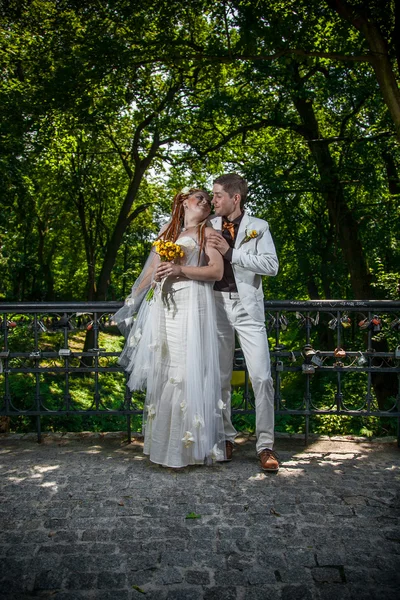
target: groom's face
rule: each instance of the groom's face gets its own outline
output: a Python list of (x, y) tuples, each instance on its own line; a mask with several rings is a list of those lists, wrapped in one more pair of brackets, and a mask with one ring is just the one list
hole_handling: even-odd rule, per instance
[(239, 213), (240, 211), (240, 195), (235, 193), (232, 197), (224, 189), (222, 185), (218, 184), (214, 184), (213, 189), (213, 197), (212, 202), (214, 206), (214, 211), (217, 216), (224, 216), (226, 217), (233, 214), (237, 211), (239, 206)]

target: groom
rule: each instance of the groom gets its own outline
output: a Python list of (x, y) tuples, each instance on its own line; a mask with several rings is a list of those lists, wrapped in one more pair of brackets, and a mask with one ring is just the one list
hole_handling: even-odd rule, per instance
[(274, 438), (274, 390), (271, 376), (269, 351), (265, 323), (262, 283), (262, 275), (276, 276), (278, 269), (278, 261), (273, 241), (266, 221), (251, 216), (243, 209), (247, 194), (247, 181), (237, 174), (226, 174), (215, 179), (213, 187), (213, 203), (216, 216), (210, 220), (215, 230), (209, 236), (208, 243), (218, 250), (224, 258), (224, 274), (222, 280), (215, 283), (214, 290), (216, 303), (222, 395), (222, 400), (226, 406), (223, 413), (226, 441), (226, 456), (229, 461), (232, 457), (233, 444), (236, 433), (231, 421), (231, 382), (236, 331), (243, 352), (255, 396), (257, 449), (262, 469), (268, 472), (277, 472), (280, 466), (273, 450)]

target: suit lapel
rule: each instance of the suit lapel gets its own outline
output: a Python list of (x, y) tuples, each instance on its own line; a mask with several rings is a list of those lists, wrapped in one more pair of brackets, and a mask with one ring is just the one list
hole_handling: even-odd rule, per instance
[(249, 215), (244, 210), (244, 214), (240, 224), (237, 236), (235, 243), (235, 248), (239, 248), (244, 239), (246, 232), (250, 219)]

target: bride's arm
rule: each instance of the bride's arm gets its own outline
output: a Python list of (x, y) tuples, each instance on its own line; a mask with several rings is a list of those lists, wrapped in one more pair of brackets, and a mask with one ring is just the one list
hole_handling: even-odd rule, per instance
[(218, 281), (222, 279), (223, 275), (223, 259), (220, 253), (215, 249), (209, 246), (207, 240), (208, 236), (207, 229), (205, 235), (206, 239), (205, 248), (205, 253), (207, 264), (206, 266), (190, 266), (178, 265), (171, 262), (161, 262), (157, 270), (157, 278), (162, 278), (170, 276), (177, 277), (185, 277), (188, 279), (202, 281)]

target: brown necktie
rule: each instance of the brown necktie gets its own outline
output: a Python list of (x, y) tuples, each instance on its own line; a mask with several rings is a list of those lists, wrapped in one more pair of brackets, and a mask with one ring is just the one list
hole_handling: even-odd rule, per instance
[(224, 221), (222, 226), (223, 230), (228, 230), (232, 239), (234, 239), (235, 232), (235, 228), (234, 223), (228, 221)]

